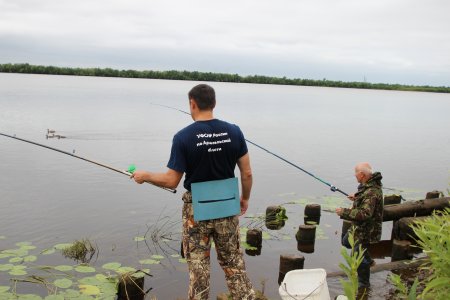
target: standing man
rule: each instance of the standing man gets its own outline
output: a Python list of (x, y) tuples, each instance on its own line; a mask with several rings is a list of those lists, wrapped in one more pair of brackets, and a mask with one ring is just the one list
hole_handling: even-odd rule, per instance
[[(373, 173), (370, 164), (365, 162), (356, 165), (355, 170), (355, 177), (359, 184), (358, 191), (354, 194), (348, 197), (353, 203), (352, 208), (337, 208), (336, 212), (342, 219), (352, 221), (354, 228), (355, 246), (358, 250), (360, 244), (364, 251), (364, 258), (357, 270), (358, 274), (358, 288), (366, 288), (370, 287), (370, 267), (374, 262), (370, 256), (368, 249), (369, 244), (379, 242), (381, 238), (383, 215), (383, 205), (382, 184), (381, 182), (382, 176), (380, 172)], [(349, 232), (347, 232), (342, 240), (342, 245), (351, 249), (348, 239)]]
[(191, 115), (195, 122), (179, 131), (173, 138), (171, 153), (169, 161), (167, 165), (168, 169), (165, 173), (154, 173), (143, 171), (135, 171), (132, 177), (138, 183), (149, 182), (163, 187), (176, 188), (185, 173), (184, 187), (187, 191), (182, 195), (183, 205), (182, 217), (183, 221), (183, 249), (189, 270), (189, 299), (209, 299), (210, 257), (211, 239), (215, 244), (218, 261), (224, 272), (229, 291), (234, 300), (255, 300), (255, 294), (250, 281), (246, 274), (245, 265), (240, 247), (239, 221), (237, 215), (215, 219), (199, 221), (195, 220), (192, 202), (191, 184), (230, 179), (235, 177), (234, 170), (237, 164), (240, 171), (241, 182), (240, 215), (244, 214), (247, 210), (252, 184), (252, 174), (247, 146), (243, 134), (238, 126), (214, 118), (213, 113), (216, 102), (214, 89), (207, 84), (199, 84), (191, 89), (188, 95)]

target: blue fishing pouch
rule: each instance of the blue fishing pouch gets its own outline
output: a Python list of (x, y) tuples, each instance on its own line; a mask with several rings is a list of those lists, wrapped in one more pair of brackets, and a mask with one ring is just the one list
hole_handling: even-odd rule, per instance
[(209, 220), (227, 217), (236, 215), (240, 213), (240, 198), (237, 178), (229, 178), (229, 179), (192, 183), (191, 186), (193, 211), (194, 213), (194, 220), (197, 221)]

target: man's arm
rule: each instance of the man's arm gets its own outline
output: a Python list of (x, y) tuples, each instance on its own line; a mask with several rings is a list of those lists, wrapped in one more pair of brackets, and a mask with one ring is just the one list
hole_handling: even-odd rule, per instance
[(240, 203), (241, 201), (241, 215), (245, 214), (246, 211), (248, 207), (248, 200), (249, 200), (253, 181), (252, 178), (252, 172), (250, 162), (249, 154), (248, 153), (239, 158), (237, 164), (240, 171), (240, 172), (242, 192)]
[(168, 169), (166, 173), (154, 173), (140, 170), (136, 170), (131, 176), (139, 185), (145, 182), (149, 182), (154, 184), (158, 186), (174, 189), (177, 187), (183, 175), (183, 172), (179, 172), (171, 169)]
[(349, 209), (344, 207), (339, 214), (342, 219), (354, 221), (364, 221), (372, 217), (375, 209), (378, 198), (370, 193), (364, 195), (364, 199), (359, 207)]

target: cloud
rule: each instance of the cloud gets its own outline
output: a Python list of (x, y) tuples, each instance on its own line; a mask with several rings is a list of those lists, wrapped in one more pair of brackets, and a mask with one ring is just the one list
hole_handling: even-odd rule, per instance
[(257, 74), (309, 78), (327, 78), (337, 80), (361, 80), (365, 74), (375, 74), (368, 77), (370, 81), (442, 85), (450, 85), (450, 19), (446, 16), (450, 8), (450, 2), (444, 0), (423, 2), (419, 0), (388, 1), (324, 0), (311, 1), (289, 0), (278, 1), (260, 0), (236, 1), (215, 1), (195, 0), (191, 1), (103, 0), (92, 1), (42, 0), (0, 0), (0, 56), (3, 62), (22, 62), (70, 65), (92, 65), (142, 69), (152, 66), (162, 69), (180, 69), (247, 74)]

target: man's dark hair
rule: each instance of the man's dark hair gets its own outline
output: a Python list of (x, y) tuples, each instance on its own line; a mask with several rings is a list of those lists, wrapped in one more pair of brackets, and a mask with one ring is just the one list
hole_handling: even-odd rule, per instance
[(210, 110), (214, 109), (216, 102), (215, 93), (214, 89), (210, 86), (206, 84), (200, 84), (195, 86), (189, 91), (188, 96), (190, 100), (193, 99), (196, 103), (200, 110)]

